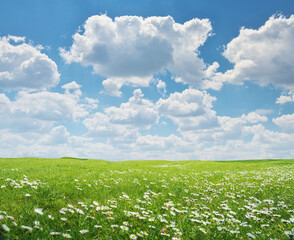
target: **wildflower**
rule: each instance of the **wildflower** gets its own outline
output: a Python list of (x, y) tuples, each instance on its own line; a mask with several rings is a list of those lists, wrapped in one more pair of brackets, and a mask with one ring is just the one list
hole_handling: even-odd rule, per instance
[(50, 235), (60, 235), (60, 232), (51, 232)]
[(63, 221), (67, 221), (68, 219), (64, 217), (60, 219)]
[(0, 215), (0, 220), (4, 219), (3, 215)]
[(26, 197), (30, 197), (32, 195), (28, 194), (25, 194)]
[(143, 234), (142, 233), (138, 233), (136, 234), (140, 237), (143, 237)]
[(137, 236), (133, 234), (131, 234), (130, 237), (130, 239), (137, 239)]
[(88, 230), (80, 230), (81, 235), (82, 234), (84, 234), (90, 231)]
[(198, 229), (203, 232), (204, 234), (208, 233), (204, 230), (206, 229), (200, 228)]
[(62, 233), (63, 237), (68, 238), (73, 238), (68, 234), (63, 234)]
[(55, 218), (50, 215), (48, 215), (48, 218), (52, 220)]
[(251, 238), (255, 239), (256, 238), (255, 235), (251, 234), (252, 233), (247, 233), (246, 235)]
[(4, 230), (9, 232), (10, 230), (10, 229), (7, 225), (3, 224), (2, 225), (2, 226)]
[(102, 228), (102, 226), (100, 225), (94, 225), (95, 228)]
[(28, 226), (22, 225), (21, 228), (31, 231), (34, 229)]
[(161, 235), (166, 236), (170, 236), (170, 234), (165, 233), (167, 232), (162, 232)]
[(127, 231), (130, 229), (126, 226), (120, 226), (121, 229)]
[(148, 225), (148, 227), (156, 229), (155, 228), (157, 227), (150, 225)]
[(65, 215), (67, 213), (62, 210), (59, 211), (60, 213)]
[(35, 211), (35, 212), (41, 215), (43, 215), (43, 212), (41, 208), (37, 208), (33, 210)]
[(76, 209), (77, 213), (84, 215), (84, 212), (80, 209)]

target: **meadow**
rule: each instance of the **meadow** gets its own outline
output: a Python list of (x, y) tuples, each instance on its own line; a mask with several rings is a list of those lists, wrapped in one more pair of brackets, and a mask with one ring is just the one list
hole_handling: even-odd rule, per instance
[(88, 239), (235, 239), (294, 239), (294, 160), (219, 161), (134, 161), (112, 162), (100, 160), (76, 159), (72, 158), (50, 159), (25, 158), (17, 159), (2, 159), (0, 161), (0, 239)]

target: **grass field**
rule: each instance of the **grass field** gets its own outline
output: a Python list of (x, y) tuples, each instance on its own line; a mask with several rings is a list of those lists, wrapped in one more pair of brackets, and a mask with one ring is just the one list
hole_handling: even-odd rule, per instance
[(20, 158), (22, 159), (0, 159), (0, 239), (63, 239), (67, 238), (78, 239), (265, 239), (293, 239), (294, 229), (294, 160), (270, 160), (217, 162), (195, 161), (137, 161), (111, 162), (99, 160), (76, 159), (72, 158), (50, 159)]

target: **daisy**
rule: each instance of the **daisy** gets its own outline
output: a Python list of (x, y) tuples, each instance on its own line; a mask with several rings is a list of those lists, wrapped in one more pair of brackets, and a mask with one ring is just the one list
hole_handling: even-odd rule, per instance
[(35, 211), (35, 212), (41, 215), (43, 215), (43, 210), (41, 208), (37, 208), (33, 210)]
[(31, 231), (34, 229), (32, 228), (30, 228), (32, 227), (22, 225), (21, 228)]
[(130, 229), (126, 226), (120, 226), (121, 229), (127, 231)]
[(255, 235), (251, 234), (252, 233), (247, 233), (246, 235), (251, 238), (254, 239), (256, 238)]
[(60, 235), (60, 232), (51, 232), (50, 235)]
[(133, 234), (131, 234), (130, 237), (130, 239), (137, 239), (137, 236)]
[(170, 236), (170, 234), (165, 233), (167, 232), (162, 232), (161, 235), (166, 236)]
[(81, 235), (82, 234), (84, 234), (90, 231), (88, 230), (80, 230)]
[(10, 230), (10, 229), (7, 225), (3, 224), (2, 225), (2, 226), (4, 230), (9, 232)]
[(73, 238), (68, 234), (63, 234), (62, 233), (63, 237), (68, 238)]

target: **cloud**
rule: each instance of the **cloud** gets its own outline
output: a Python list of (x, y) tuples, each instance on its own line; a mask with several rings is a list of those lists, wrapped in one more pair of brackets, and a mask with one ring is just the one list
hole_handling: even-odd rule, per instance
[(163, 81), (159, 79), (158, 79), (154, 82), (156, 83), (156, 87), (159, 93), (163, 96), (165, 96), (166, 92), (167, 92), (166, 87), (166, 83)]
[[(18, 92), (14, 101), (10, 100), (5, 94), (0, 94), (0, 129), (10, 129), (13, 131), (39, 131), (48, 130), (54, 122), (63, 121), (75, 121), (80, 118), (86, 117), (89, 113), (89, 111), (97, 107), (97, 101), (89, 98), (83, 99), (80, 98), (81, 95), (78, 87), (73, 93), (68, 92), (70, 85), (67, 84), (62, 87), (66, 89), (65, 94), (45, 91), (33, 93), (22, 91)], [(71, 83), (69, 84), (73, 85), (76, 83)]]
[(283, 132), (290, 133), (294, 133), (294, 114), (290, 114), (286, 115), (283, 115), (280, 117), (275, 118), (272, 120), (273, 122), (274, 123), (281, 128)]
[(266, 116), (258, 114), (259, 113), (253, 112), (249, 112), (251, 113), (246, 114), (248, 115), (242, 114), (241, 118), (244, 119), (250, 123), (253, 123), (264, 122), (268, 121), (268, 118)]
[(168, 70), (172, 73), (176, 81), (192, 85), (200, 85), (203, 77), (208, 75), (204, 73), (208, 67), (198, 56), (198, 48), (203, 45), (206, 40), (211, 34), (211, 25), (209, 19), (193, 19), (182, 24), (176, 23), (172, 17), (152, 17), (144, 18), (136, 16), (123, 16), (112, 19), (105, 15), (96, 15), (88, 18), (83, 27), (84, 31), (77, 32), (73, 37), (73, 43), (69, 50), (64, 49), (60, 49), (60, 53), (67, 64), (76, 62), (86, 66), (92, 66), (94, 73), (104, 76), (107, 78), (103, 83), (106, 93), (116, 96), (121, 94), (119, 90), (123, 84), (141, 86), (148, 86), (154, 75), (163, 71)]
[(102, 82), (104, 89), (105, 90), (101, 92), (107, 93), (106, 94), (118, 97), (122, 95), (121, 94), (120, 88), (125, 84), (135, 87), (141, 86), (144, 87), (148, 87), (150, 82), (152, 81), (152, 76), (148, 76), (146, 77), (130, 77), (126, 78), (118, 77), (110, 77), (108, 78)]
[(68, 143), (70, 135), (70, 134), (65, 127), (61, 125), (62, 126), (58, 126), (51, 129), (50, 133), (46, 135), (41, 138), (40, 143), (46, 145), (51, 145), (55, 146)]
[(293, 43), (294, 39), (294, 15), (291, 15), (289, 18), (282, 16), (273, 16), (262, 26), (258, 29), (250, 29), (243, 27), (240, 31), (239, 35), (230, 42), (225, 48), (223, 55), (226, 58), (234, 65), (234, 68), (229, 70), (224, 73), (216, 73), (211, 77), (211, 81), (220, 84), (227, 82), (233, 84), (241, 84), (245, 81), (251, 81), (263, 86), (270, 84), (288, 89), (294, 89), (294, 83), (293, 79), (294, 73), (294, 47)]
[(26, 42), (24, 37), (8, 36), (6, 37), (0, 37), (0, 88), (5, 89), (31, 89), (38, 90), (56, 86), (58, 84), (60, 75), (57, 69), (57, 65), (45, 54), (40, 51), (44, 48), (40, 45), (34, 46)]
[(137, 89), (133, 91), (133, 96), (127, 102), (123, 103), (118, 107), (111, 107), (105, 108), (103, 113), (97, 112), (91, 115), (82, 122), (89, 129), (88, 136), (104, 137), (113, 139), (113, 141), (119, 142), (121, 138), (118, 137), (126, 138), (133, 141), (137, 137), (139, 129), (147, 129), (158, 122), (159, 117), (154, 105), (149, 99), (145, 99), (141, 89)]
[(166, 99), (159, 99), (156, 105), (157, 108), (160, 113), (167, 116), (178, 117), (198, 116), (204, 114), (208, 109), (212, 108), (212, 102), (216, 100), (216, 98), (211, 96), (206, 92), (190, 88), (192, 89), (185, 89), (182, 93), (176, 92), (172, 94)]
[(276, 103), (280, 104), (284, 104), (290, 102), (294, 102), (294, 92), (293, 94), (290, 90), (288, 93), (288, 95), (286, 95), (284, 94), (279, 97), (276, 101)]
[(212, 96), (205, 91), (198, 91), (200, 90), (190, 88), (185, 90), (182, 92), (175, 92), (165, 99), (160, 98), (156, 104), (156, 107), (161, 116), (166, 116), (170, 118), (173, 122), (179, 126), (179, 131), (187, 131), (206, 128), (212, 128), (218, 126), (218, 120), (215, 113), (212, 109), (212, 102), (216, 100), (216, 98)]
[(144, 96), (141, 89), (135, 89), (132, 96), (127, 103), (122, 103), (119, 108), (117, 107), (110, 107), (104, 110), (107, 115), (112, 123), (121, 124), (131, 125), (136, 127), (145, 128), (149, 128), (158, 121), (158, 116), (157, 112), (154, 108), (154, 104), (149, 100), (143, 98)]

